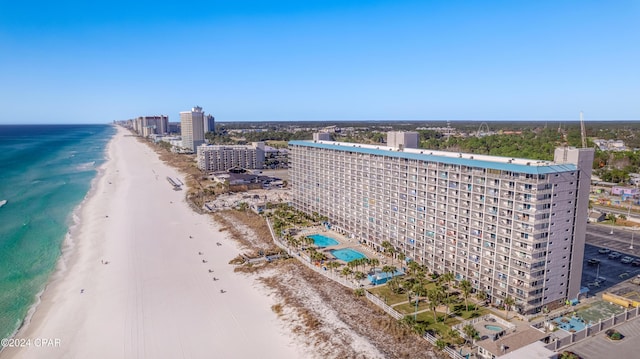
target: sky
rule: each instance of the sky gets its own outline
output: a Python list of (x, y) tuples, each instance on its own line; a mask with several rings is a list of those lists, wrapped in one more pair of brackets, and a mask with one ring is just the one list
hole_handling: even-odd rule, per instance
[(536, 1), (460, 0), (375, 0), (365, 1), (343, 0), (124, 1), (119, 0), (65, 1), (0, 0), (0, 124), (55, 123), (105, 123), (145, 115), (168, 114), (170, 121), (179, 121), (179, 113), (197, 105), (220, 121), (461, 120), (579, 120), (579, 112), (584, 110), (585, 120), (640, 120), (640, 0), (540, 0)]

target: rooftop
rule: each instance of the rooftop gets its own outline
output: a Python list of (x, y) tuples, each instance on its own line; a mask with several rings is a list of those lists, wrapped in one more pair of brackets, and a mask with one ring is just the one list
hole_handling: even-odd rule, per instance
[(492, 340), (492, 338), (486, 339), (476, 343), (477, 345), (482, 347), (496, 356), (503, 355), (512, 352), (549, 336), (550, 335), (532, 327), (529, 327), (523, 330), (520, 329), (514, 333), (508, 334), (497, 340)]
[(493, 156), (463, 153), (430, 150), (426, 149), (401, 149), (385, 146), (372, 145), (327, 141), (310, 141), (290, 141), (289, 145), (311, 147), (376, 155), (425, 161), (430, 161), (472, 167), (486, 168), (507, 171), (530, 174), (546, 174), (571, 171), (575, 171), (578, 168), (573, 164), (560, 164), (550, 161), (543, 161), (528, 159)]

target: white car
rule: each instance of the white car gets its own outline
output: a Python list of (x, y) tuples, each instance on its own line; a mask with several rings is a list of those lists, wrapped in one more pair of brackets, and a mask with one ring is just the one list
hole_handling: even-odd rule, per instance
[(628, 264), (632, 262), (633, 260), (633, 258), (629, 256), (626, 256), (621, 259), (621, 263)]

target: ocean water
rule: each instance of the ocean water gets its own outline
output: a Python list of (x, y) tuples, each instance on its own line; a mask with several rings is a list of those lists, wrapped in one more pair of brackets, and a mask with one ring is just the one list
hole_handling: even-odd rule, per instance
[(73, 211), (82, 201), (90, 189), (92, 180), (96, 176), (98, 168), (105, 160), (106, 145), (115, 132), (114, 127), (107, 125), (0, 125), (0, 200), (7, 199), (7, 204), (0, 208), (0, 338), (11, 336), (19, 327), (55, 269), (68, 228), (73, 225)]

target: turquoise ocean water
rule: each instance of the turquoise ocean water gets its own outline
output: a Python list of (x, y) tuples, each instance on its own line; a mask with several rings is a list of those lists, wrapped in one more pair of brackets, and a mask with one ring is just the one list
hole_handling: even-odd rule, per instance
[(30, 307), (34, 304), (56, 266), (68, 228), (73, 225), (73, 211), (82, 201), (88, 192), (99, 167), (104, 161), (106, 145), (116, 130), (110, 125), (0, 125), (0, 201), (5, 199), (9, 202), (0, 209), (0, 338), (5, 338), (13, 334), (23, 321)]

